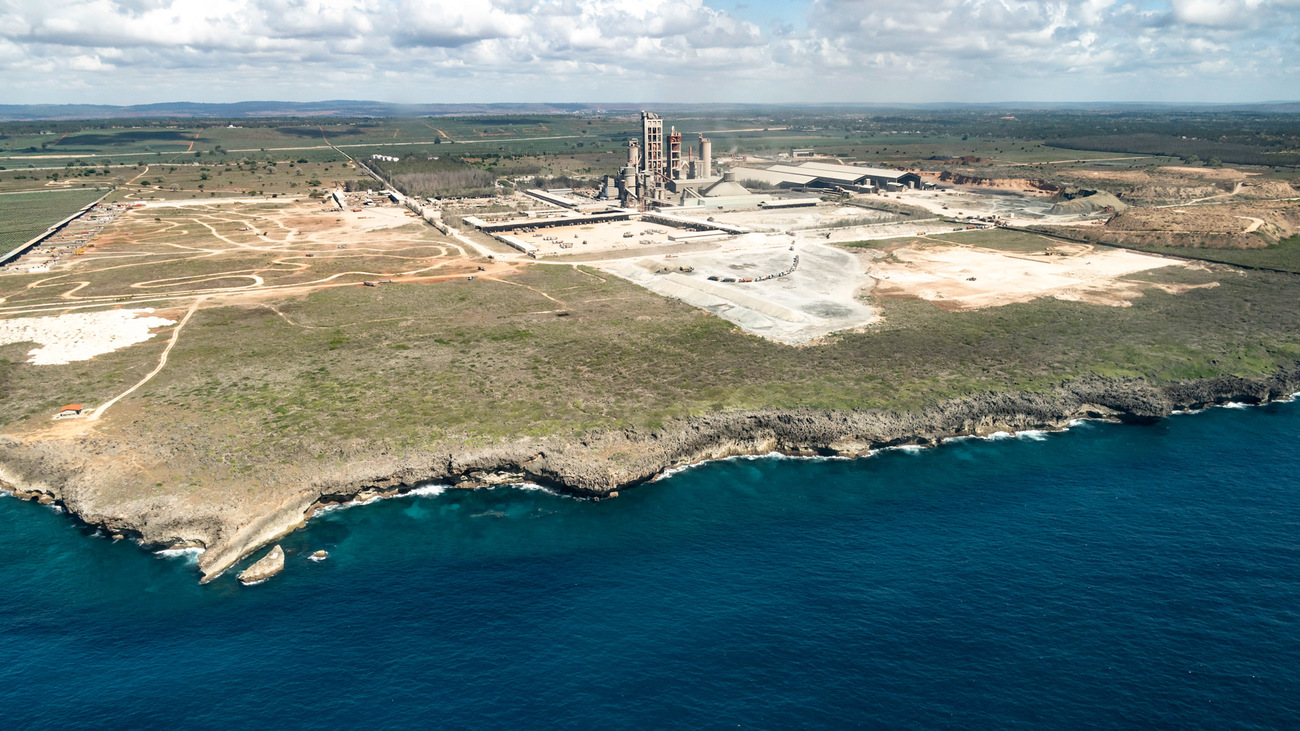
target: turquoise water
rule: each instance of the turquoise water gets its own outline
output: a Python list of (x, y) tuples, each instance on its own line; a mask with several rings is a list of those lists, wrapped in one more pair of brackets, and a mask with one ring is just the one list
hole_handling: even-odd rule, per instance
[[(890, 451), (862, 461), (732, 460), (701, 466), (598, 503), (516, 488), (425, 494), (327, 513), (285, 540), (287, 571), (264, 585), (241, 588), (230, 575), (202, 587), (192, 566), (86, 532), (48, 508), (7, 498), (0, 507), (0, 727), (320, 727), (471, 726), (477, 728), (925, 727), (932, 728), (1295, 728), (1300, 724), (1300, 406), (1287, 404), (1174, 417), (1149, 427), (1089, 423), (1038, 438), (957, 441), (925, 452)], [(305, 557), (322, 547), (331, 557), (316, 564)]]

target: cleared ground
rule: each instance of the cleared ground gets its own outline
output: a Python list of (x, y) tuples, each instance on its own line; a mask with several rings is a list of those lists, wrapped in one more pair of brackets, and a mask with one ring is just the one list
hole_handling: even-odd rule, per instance
[(710, 214), (716, 220), (762, 231), (783, 232), (832, 228), (845, 228), (865, 224), (877, 224), (899, 220), (901, 216), (887, 212), (856, 207), (820, 204), (816, 206), (785, 209), (763, 210), (729, 211)]
[[(882, 296), (913, 297), (930, 301), (946, 310), (957, 311), (999, 306), (1046, 297), (1101, 305), (1128, 306), (1154, 285), (1124, 278), (1129, 275), (1170, 266), (1183, 267), (1184, 262), (1123, 251), (1080, 245), (1059, 244), (1044, 252), (1018, 253), (965, 246), (918, 242), (912, 245), (891, 248), (890, 256), (874, 264), (871, 274), (880, 281), (876, 291)], [(1176, 293), (1186, 291), (1185, 287), (1165, 286), (1165, 292)], [(1216, 283), (1203, 283), (1195, 286), (1212, 286)]]
[(1022, 219), (1019, 223), (1026, 223), (1024, 219), (1078, 221), (1080, 216), (1049, 216), (1048, 212), (1054, 203), (1051, 198), (1043, 195), (973, 186), (955, 186), (950, 188), (933, 191), (908, 190), (886, 194), (884, 198), (924, 208), (942, 216), (994, 216), (1006, 219)]
[(671, 245), (668, 237), (683, 234), (685, 230), (639, 220), (606, 222), (595, 224), (547, 227), (532, 233), (510, 233), (513, 237), (537, 247), (541, 256), (552, 256), (576, 254), (594, 254), (625, 253), (631, 256), (643, 247)]
[[(665, 296), (678, 299), (722, 317), (745, 330), (782, 343), (801, 344), (817, 340), (833, 332), (857, 329), (870, 324), (878, 315), (862, 298), (870, 292), (872, 282), (859, 262), (859, 257), (844, 250), (818, 244), (792, 246), (790, 237), (752, 234), (731, 240), (712, 251), (612, 262), (602, 265), (603, 269)], [(709, 277), (757, 280), (790, 269), (797, 255), (799, 265), (790, 274), (760, 281), (744, 282), (711, 281)]]
[(475, 271), (461, 249), (397, 206), (368, 207), (359, 213), (334, 210), (333, 206), (306, 198), (298, 201), (240, 203), (236, 202), (183, 201), (153, 204), (129, 210), (116, 218), (77, 255), (53, 265), (49, 272), (0, 275), (0, 313), (36, 312), (123, 302), (161, 306), (199, 295), (256, 297), (273, 290), (290, 289), (299, 293), (322, 287), (359, 285), (362, 281), (440, 279)]

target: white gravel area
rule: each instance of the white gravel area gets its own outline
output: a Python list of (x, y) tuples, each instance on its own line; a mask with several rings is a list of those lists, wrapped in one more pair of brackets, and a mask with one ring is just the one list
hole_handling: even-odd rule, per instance
[(41, 346), (30, 351), (28, 362), (37, 365), (54, 365), (86, 360), (149, 340), (154, 335), (150, 330), (175, 324), (174, 320), (150, 316), (155, 311), (151, 308), (124, 309), (87, 313), (75, 313), (49, 317), (19, 318), (0, 320), (0, 345), (27, 342), (33, 342)]

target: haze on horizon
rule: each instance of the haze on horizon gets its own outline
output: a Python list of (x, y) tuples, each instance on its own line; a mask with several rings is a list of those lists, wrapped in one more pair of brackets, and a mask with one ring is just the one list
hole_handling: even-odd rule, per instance
[(646, 0), (636, 3), (593, 0), (200, 0), (0, 0), (0, 104), (137, 104), (176, 101), (365, 99), (398, 103), (515, 102), (872, 102), (877, 103), (1037, 101), (1247, 102), (1296, 99), (1300, 72), (1300, 0), (1084, 0), (1070, 3), (1015, 0), (744, 0)]

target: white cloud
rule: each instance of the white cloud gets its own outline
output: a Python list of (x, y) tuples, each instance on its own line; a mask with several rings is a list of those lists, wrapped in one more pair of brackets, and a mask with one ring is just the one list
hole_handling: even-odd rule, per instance
[(1174, 15), (1182, 22), (1195, 25), (1218, 27), (1232, 27), (1250, 24), (1262, 5), (1262, 0), (1172, 0)]
[[(7, 81), (1, 102), (139, 102), (207, 98), (223, 101), (252, 98), (375, 98), (402, 101), (604, 100), (687, 101), (890, 101), (1105, 98), (1140, 99), (1151, 93), (1194, 101), (1228, 93), (1240, 98), (1293, 98), (1300, 61), (1300, 0), (908, 0), (814, 0), (789, 6), (804, 15), (762, 29), (721, 9), (735, 4), (716, 0), (111, 0), (0, 0), (0, 69)], [(1201, 85), (1177, 86), (1199, 74)]]

